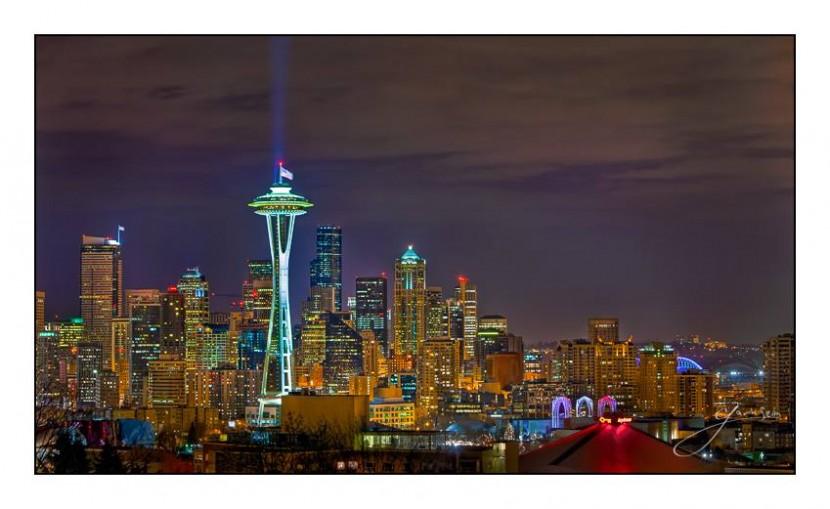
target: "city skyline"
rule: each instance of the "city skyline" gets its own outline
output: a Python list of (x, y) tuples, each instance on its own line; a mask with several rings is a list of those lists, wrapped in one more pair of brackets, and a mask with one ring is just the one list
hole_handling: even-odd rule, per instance
[[(431, 263), (428, 284), (449, 288), (459, 273), (471, 278), (480, 289), (480, 314), (504, 314), (529, 343), (584, 335), (583, 316), (620, 316), (622, 333), (644, 341), (691, 333), (753, 344), (794, 328), (793, 310), (791, 93), (792, 43), (788, 38), (759, 38), (747, 45), (733, 39), (671, 37), (662, 46), (647, 38), (622, 38), (609, 45), (602, 38), (548, 38), (514, 38), (495, 44), (485, 39), (383, 40), (384, 44), (365, 45), (360, 39), (295, 38), (291, 42), (286, 91), (286, 165), (302, 175), (304, 189), (320, 201), (313, 218), (297, 229), (291, 270), (302, 271), (314, 257), (314, 226), (333, 223), (343, 227), (343, 298), (354, 295), (354, 278), (391, 272), (394, 258), (410, 243)], [(268, 246), (242, 204), (251, 190), (262, 187), (272, 162), (269, 72), (271, 63), (265, 39), (133, 39), (125, 36), (104, 49), (93, 40), (38, 39), (38, 102), (36, 285), (47, 292), (47, 314), (75, 317), (78, 299), (75, 253), (79, 234), (99, 235), (124, 224), (124, 288), (167, 288), (186, 267), (200, 266), (218, 293), (239, 294), (248, 259), (266, 258)], [(472, 95), (449, 112), (467, 130), (433, 132), (437, 107), (467, 88)], [(117, 73), (127, 60), (137, 70), (157, 67), (157, 76), (102, 82), (100, 76)], [(192, 122), (192, 130), (155, 129), (157, 121), (177, 126), (188, 114), (217, 126), (213, 131)], [(499, 63), (483, 86), (480, 68), (508, 50), (516, 55), (511, 64)], [(352, 115), (372, 91), (387, 110), (372, 107), (357, 119)], [(323, 65), (334, 86), (309, 84), (310, 74)], [(497, 203), (506, 214), (469, 213), (476, 203)], [(293, 306), (308, 292), (305, 278), (292, 279)], [(498, 134), (500, 145), (481, 147), (482, 128)], [(77, 200), (91, 185), (105, 200)], [(537, 92), (550, 104), (536, 113), (530, 107)], [(423, 93), (428, 75), (441, 82), (436, 93)], [(378, 66), (378, 78), (362, 76), (367, 61)], [(394, 54), (413, 67), (403, 71), (388, 60)], [(659, 55), (671, 49), (678, 57), (670, 64)], [(210, 60), (190, 58), (221, 47)], [(347, 124), (332, 131), (326, 123), (338, 118)], [(348, 63), (335, 65), (326, 55), (339, 55)], [(387, 153), (380, 153), (371, 140), (381, 139)], [(236, 70), (245, 70), (251, 80), (237, 80)], [(397, 130), (381, 135), (380, 127), (394, 124)], [(415, 115), (408, 103), (419, 104), (424, 111)], [(459, 60), (471, 62), (456, 70), (452, 64)], [(430, 60), (439, 47), (447, 55)], [(163, 110), (163, 120), (146, 113)], [(96, 72), (76, 74), (87, 65)]]
[[(47, 98), (38, 128), (35, 323), (35, 472), (45, 473), (795, 473), (795, 346), (789, 252), (792, 150), (784, 139), (788, 124), (787, 38), (662, 38), (559, 38), (376, 38), (377, 46), (350, 38), (274, 36), (217, 42), (220, 38), (36, 38), (37, 64), (53, 75), (38, 79), (37, 94)], [(80, 249), (65, 257), (59, 244), (74, 228), (81, 233)], [(103, 70), (108, 58), (130, 63), (121, 75)], [(152, 81), (131, 74), (144, 65), (159, 68)], [(268, 87), (261, 97), (241, 92), (253, 83)], [(78, 281), (76, 314), (68, 293)], [(325, 79), (303, 82), (315, 67)], [(350, 72), (345, 71), (326, 58), (340, 56)], [(230, 103), (215, 100), (219, 92), (236, 96)], [(97, 88), (94, 101), (77, 99)], [(198, 80), (176, 85), (175, 76)]]

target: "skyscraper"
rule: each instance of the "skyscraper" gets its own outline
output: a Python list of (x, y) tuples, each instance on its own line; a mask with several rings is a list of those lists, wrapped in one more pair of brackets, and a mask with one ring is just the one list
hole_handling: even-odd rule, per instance
[(61, 349), (59, 345), (59, 332), (52, 330), (40, 330), (35, 341), (35, 370), (36, 392), (37, 397), (45, 403), (58, 402), (65, 389), (60, 382), (61, 360)]
[(447, 324), (449, 336), (452, 339), (463, 343), (464, 335), (464, 322), (463, 305), (455, 298), (447, 299)]
[(359, 332), (362, 338), (363, 364), (363, 373), (369, 376), (378, 377), (387, 375), (386, 359), (383, 353), (383, 349), (382, 345), (377, 339), (373, 331), (369, 330), (363, 330)]
[(209, 284), (204, 275), (200, 272), (198, 267), (190, 268), (181, 276), (177, 288), (179, 293), (183, 296), (184, 312), (185, 358), (187, 369), (192, 370), (196, 368), (196, 343), (197, 327), (210, 322), (209, 288)]
[(271, 306), (273, 289), (272, 274), (273, 271), (270, 260), (248, 260), (248, 278), (243, 284), (243, 309), (251, 314), (250, 323), (256, 323), (267, 324), (270, 317), (270, 310)]
[(479, 368), (484, 373), (487, 363), (487, 356), (510, 351), (508, 347), (508, 323), (506, 317), (499, 315), (486, 315), (479, 318), (476, 342), (476, 357)]
[(43, 291), (35, 291), (35, 338), (37, 338), (38, 333), (44, 329), (46, 320), (45, 319), (45, 309), (46, 293)]
[(674, 413), (678, 410), (677, 377), (677, 353), (669, 346), (658, 342), (654, 342), (640, 349), (639, 404), (639, 409), (647, 415), (654, 414)]
[(447, 317), (447, 304), (443, 295), (443, 289), (440, 287), (431, 287), (426, 288), (425, 299), (426, 329), (426, 338), (429, 339), (449, 336)]
[(480, 364), (476, 356), (476, 352), (478, 349), (476, 345), (478, 332), (478, 291), (475, 285), (469, 282), (471, 281), (464, 276), (458, 276), (458, 285), (455, 289), (455, 300), (460, 304), (464, 319), (464, 347), (465, 373), (472, 374), (471, 367)]
[(244, 326), (239, 332), (237, 344), (237, 369), (242, 370), (256, 370), (261, 371), (264, 361), (267, 344), (267, 328), (260, 325)]
[(762, 351), (764, 355), (764, 386), (765, 406), (767, 410), (778, 413), (782, 420), (795, 421), (795, 338), (793, 334), (783, 334), (768, 340), (762, 346)]
[(419, 345), (425, 340), (426, 334), (425, 299), (426, 285), (426, 261), (417, 254), (410, 245), (400, 258), (396, 259), (394, 285), (394, 332), (393, 355), (395, 359), (395, 370), (404, 371), (411, 371), (414, 366), (414, 360), (417, 355)]
[(389, 352), (387, 313), (387, 280), (385, 276), (356, 278), (356, 311), (355, 322), (358, 331), (371, 330), (374, 334), (375, 339), (379, 342), (382, 347), (384, 355), (388, 356)]
[(622, 411), (630, 411), (634, 409), (637, 397), (638, 369), (636, 363), (636, 349), (631, 338), (625, 340), (612, 342), (603, 340), (591, 344), (594, 350), (595, 362), (594, 372), (596, 393), (595, 400), (610, 394), (616, 400), (618, 409)]
[(183, 406), (187, 403), (186, 398), (186, 376), (185, 361), (177, 359), (173, 356), (162, 356), (158, 359), (149, 362), (145, 394), (146, 406), (153, 407)]
[(445, 337), (429, 339), (423, 342), (417, 368), (417, 401), (416, 405), (419, 421), (429, 428), (434, 426), (441, 400), (446, 392), (458, 386), (458, 382), (460, 362), (460, 343)]
[(336, 289), (332, 287), (327, 287), (315, 286), (310, 288), (310, 295), (306, 305), (306, 311), (315, 312), (336, 312)]
[(588, 339), (593, 343), (616, 343), (619, 339), (619, 322), (617, 318), (590, 318), (588, 321), (588, 330), (589, 334)]
[(101, 341), (84, 341), (78, 343), (77, 368), (78, 406), (82, 408), (95, 408), (101, 405), (101, 376), (102, 356), (103, 354)]
[(132, 404), (137, 406), (142, 403), (145, 390), (145, 383), (149, 368), (149, 363), (160, 358), (162, 338), (161, 334), (162, 310), (162, 300), (160, 292), (156, 289), (144, 289), (140, 290), (127, 290), (128, 313), (132, 335), (130, 350), (130, 388)]
[(117, 401), (119, 405), (129, 402), (131, 398), (131, 355), (133, 335), (132, 320), (130, 317), (113, 318), (112, 325), (112, 359), (104, 361), (104, 369), (111, 370), (117, 376)]
[(160, 331), (161, 339), (160, 344), (161, 350), (161, 354), (175, 356), (181, 360), (184, 360), (185, 354), (185, 321), (184, 296), (178, 292), (177, 286), (171, 286), (167, 288), (166, 293), (161, 296), (161, 326)]
[[(227, 325), (209, 323), (197, 326), (196, 330), (195, 353), (194, 357), (196, 370), (208, 370), (215, 369), (229, 362), (231, 355), (231, 348), (229, 332), (229, 326)], [(236, 352), (233, 352), (233, 357), (236, 358)]]
[(332, 393), (347, 394), (349, 390), (349, 383), (352, 377), (360, 374), (363, 370), (363, 340), (359, 333), (347, 322), (350, 313), (324, 313), (323, 316), (326, 323), (325, 344), (325, 356), (323, 364), (323, 372), (324, 386), (327, 391)]
[(111, 338), (111, 322), (114, 317), (123, 316), (124, 308), (123, 283), (123, 267), (120, 243), (108, 238), (83, 235), (80, 254), (80, 299), (81, 315), (85, 323), (87, 339), (99, 343), (102, 348), (102, 360), (111, 358), (110, 346)]
[(68, 320), (59, 322), (49, 322), (48, 328), (53, 328), (59, 332), (59, 336), (60, 346), (72, 348), (76, 347), (80, 342), (85, 340), (86, 336), (86, 329), (83, 318), (79, 317), (73, 317)]
[(290, 185), (283, 182), (284, 176), (293, 180), (293, 174), (284, 168), (280, 162), (279, 168), (275, 168), (275, 178), (269, 192), (254, 199), (249, 206), (255, 209), (256, 214), (265, 216), (271, 253), (272, 281), (272, 299), (269, 319), (267, 347), (262, 377), (262, 388), (260, 392), (259, 416), (261, 420), (266, 405), (277, 404), (281, 401), (280, 397), (291, 390), (294, 379), (291, 363), (293, 350), (289, 300), (289, 258), (295, 220), (297, 216), (305, 214), (313, 204), (302, 196), (292, 193)]
[(714, 412), (714, 386), (716, 379), (715, 375), (706, 372), (702, 370), (690, 369), (676, 375), (678, 390), (678, 403), (676, 415), (681, 416), (695, 416), (710, 417)]
[(310, 287), (331, 287), (335, 289), (334, 311), (342, 311), (342, 231), (339, 226), (329, 225), (321, 225), (317, 227), (316, 246), (316, 256), (312, 261), (310, 267)]
[(501, 315), (487, 315), (479, 317), (478, 328), (480, 330), (489, 330), (500, 333), (504, 335), (508, 334), (508, 322), (507, 318)]
[(595, 348), (589, 341), (582, 339), (560, 341), (555, 353), (552, 372), (552, 382), (563, 383), (568, 389), (568, 395), (573, 400), (584, 395), (596, 396), (595, 381)]

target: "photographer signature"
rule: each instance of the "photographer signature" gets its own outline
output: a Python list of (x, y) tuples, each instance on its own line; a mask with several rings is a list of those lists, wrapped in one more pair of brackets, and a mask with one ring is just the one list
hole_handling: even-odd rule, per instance
[[(775, 420), (774, 416), (741, 417), (733, 419), (732, 417), (739, 408), (739, 404), (736, 404), (721, 422), (705, 427), (684, 438), (675, 444), (673, 448), (673, 453), (679, 457), (688, 457), (697, 455), (706, 449), (714, 440), (729, 422), (745, 422), (756, 421)], [(687, 441), (712, 428), (718, 428), (705, 443), (697, 449), (689, 453), (679, 450), (680, 446)]]

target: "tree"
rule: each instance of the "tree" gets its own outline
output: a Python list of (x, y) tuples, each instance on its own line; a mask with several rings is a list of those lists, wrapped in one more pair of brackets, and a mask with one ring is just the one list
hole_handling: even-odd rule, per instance
[(103, 447), (99, 458), (95, 466), (95, 474), (123, 474), (125, 471), (124, 467), (116, 449), (109, 441)]
[(156, 440), (158, 447), (163, 451), (171, 453), (175, 453), (178, 443), (176, 435), (172, 432), (166, 428), (162, 428), (158, 434)]
[(503, 439), (507, 441), (514, 441), (515, 439), (515, 431), (511, 423), (509, 422), (508, 422), (503, 435)]
[(125, 469), (126, 473), (135, 474), (144, 474), (148, 473), (150, 465), (153, 460), (154, 449), (137, 446), (133, 446), (127, 451), (125, 465)]
[(204, 436), (205, 427), (203, 423), (198, 423), (194, 420), (191, 424), (188, 431), (187, 438), (187, 443), (191, 445), (195, 445), (199, 443), (200, 437)]
[(36, 370), (35, 419), (35, 473), (50, 473), (55, 472), (54, 460), (58, 457), (57, 444), (61, 435), (66, 433), (66, 426), (71, 414), (63, 406), (61, 394), (63, 388), (59, 381), (47, 370), (46, 360), (39, 355)]
[(55, 446), (55, 453), (51, 463), (54, 468), (54, 473), (61, 474), (85, 474), (89, 473), (89, 466), (84, 443), (79, 439), (75, 438), (70, 430), (64, 430), (58, 434)]

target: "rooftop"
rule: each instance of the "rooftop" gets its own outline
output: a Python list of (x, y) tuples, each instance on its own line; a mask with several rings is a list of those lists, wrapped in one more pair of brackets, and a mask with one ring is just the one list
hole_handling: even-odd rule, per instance
[(537, 449), (520, 456), (519, 464), (520, 472), (525, 473), (674, 473), (686, 474), (722, 472), (722, 467), (718, 463), (705, 461), (694, 456), (686, 457), (675, 456), (671, 445), (665, 443), (626, 423), (617, 425), (605, 423), (598, 423), (572, 434), (549, 443)]
[(401, 255), (400, 260), (404, 263), (415, 263), (423, 259), (414, 251), (414, 250), (412, 245), (409, 245), (406, 251)]

